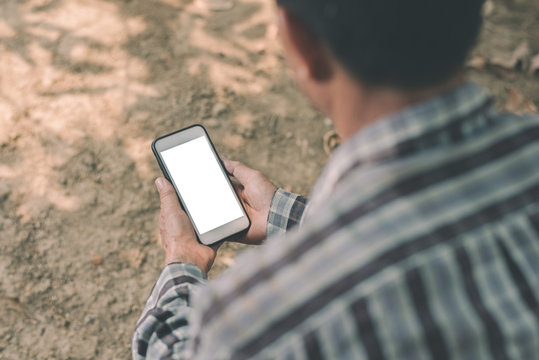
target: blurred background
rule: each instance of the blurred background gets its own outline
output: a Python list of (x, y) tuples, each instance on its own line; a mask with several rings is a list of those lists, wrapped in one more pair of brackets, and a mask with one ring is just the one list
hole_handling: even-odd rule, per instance
[[(329, 155), (324, 149), (324, 135), (332, 130), (331, 122), (313, 108), (291, 82), (282, 53), (274, 20), (274, 0), (235, 0), (232, 9), (215, 13), (186, 0), (0, 0), (0, 359), (129, 359), (130, 339), (136, 321), (161, 268), (162, 256), (158, 243), (157, 223), (159, 200), (152, 181), (161, 174), (149, 147), (153, 138), (194, 123), (205, 124), (220, 154), (262, 170), (278, 185), (292, 191), (307, 194)], [(468, 74), (494, 94), (499, 110), (536, 112), (539, 105), (539, 2), (535, 0), (489, 0), (484, 7), (486, 21), (479, 45), (467, 65)], [(232, 264), (241, 245), (225, 244), (209, 277), (214, 277)]]

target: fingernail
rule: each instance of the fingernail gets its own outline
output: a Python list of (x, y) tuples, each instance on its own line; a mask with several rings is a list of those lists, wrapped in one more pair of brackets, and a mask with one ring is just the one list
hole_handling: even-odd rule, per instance
[(165, 183), (164, 184), (164, 179), (160, 177), (155, 180), (156, 188), (157, 186), (158, 190), (160, 190), (164, 187)]

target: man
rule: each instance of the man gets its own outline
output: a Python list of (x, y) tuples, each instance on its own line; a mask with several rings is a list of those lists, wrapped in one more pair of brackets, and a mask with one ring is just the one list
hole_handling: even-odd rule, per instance
[(243, 242), (264, 245), (240, 256), (235, 265), (218, 279), (208, 282), (205, 277), (215, 257), (215, 250), (197, 243), (189, 220), (181, 210), (171, 185), (161, 178), (156, 181), (161, 198), (160, 228), (167, 266), (163, 270), (148, 301), (133, 338), (133, 358), (276, 359), (539, 359), (539, 119), (530, 115), (520, 116), (496, 113), (490, 98), (476, 85), (465, 82), (461, 69), (480, 29), (482, 0), (429, 1), (425, 0), (281, 0), (278, 15), (285, 53), (299, 86), (315, 105), (330, 116), (343, 142), (330, 159), (312, 192), (307, 209), (305, 198), (276, 189), (263, 175), (237, 162), (225, 161), (226, 168), (240, 183), (240, 193), (253, 224)]

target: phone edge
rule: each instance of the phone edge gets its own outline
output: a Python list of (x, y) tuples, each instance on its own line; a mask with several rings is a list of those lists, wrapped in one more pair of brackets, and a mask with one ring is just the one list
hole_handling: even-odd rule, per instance
[[(156, 143), (161, 139), (193, 127), (199, 127), (203, 130), (214, 153), (219, 161), (219, 164), (224, 172), (229, 183), (248, 221), (248, 226), (243, 230), (222, 239), (211, 244), (206, 244), (201, 241), (196, 231), (194, 232), (198, 242), (206, 246), (213, 246), (233, 238), (234, 237), (248, 232), (252, 224), (250, 217), (248, 215), (243, 203), (240, 198), (230, 179), (230, 175), (226, 169), (220, 155), (217, 151), (211, 138), (205, 127), (201, 124), (192, 124), (192, 125), (185, 127), (158, 137), (153, 140), (151, 146), (152, 151), (157, 161), (163, 175), (170, 183), (171, 181), (170, 177), (166, 168), (162, 162), (156, 147)], [(185, 211), (184, 205), (175, 188), (175, 192), (183, 211)], [(192, 220), (189, 216), (189, 219), (192, 223)]]

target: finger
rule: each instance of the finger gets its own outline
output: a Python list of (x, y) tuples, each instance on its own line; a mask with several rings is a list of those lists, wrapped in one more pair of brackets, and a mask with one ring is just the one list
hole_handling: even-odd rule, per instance
[(244, 189), (244, 185), (241, 183), (234, 177), (233, 177), (230, 179), (232, 184), (236, 190), (237, 191), (242, 191)]
[(242, 163), (238, 161), (234, 161), (226, 159), (223, 159), (223, 162), (228, 172), (235, 177), (241, 182), (239, 183), (245, 183), (251, 173), (252, 176), (252, 172), (256, 171), (246, 166)]
[(180, 204), (173, 186), (163, 177), (158, 177), (155, 182), (157, 188), (160, 196), (161, 208), (162, 210), (166, 210), (166, 212), (171, 211), (175, 212), (181, 210)]
[(235, 162), (227, 158), (223, 157), (221, 157), (222, 162), (225, 167), (226, 171), (231, 175), (232, 175), (234, 167), (235, 167), (234, 163)]
[(245, 192), (245, 186), (241, 183), (234, 177), (232, 179), (231, 177), (231, 182), (236, 192), (244, 206), (249, 207), (250, 205), (248, 198), (248, 197)]

